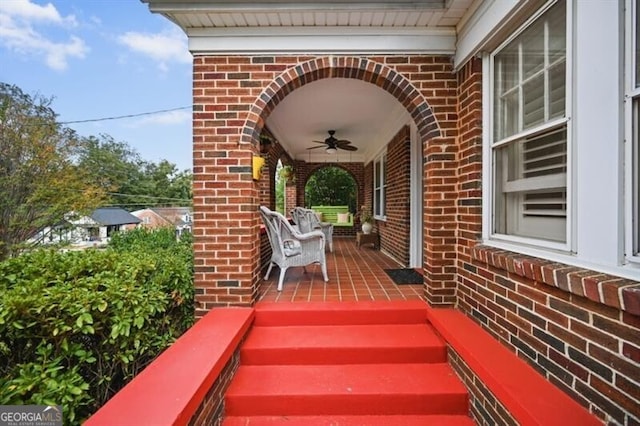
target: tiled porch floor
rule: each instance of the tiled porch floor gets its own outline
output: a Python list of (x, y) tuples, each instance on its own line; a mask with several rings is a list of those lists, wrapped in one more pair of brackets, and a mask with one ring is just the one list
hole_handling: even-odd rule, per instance
[(355, 237), (334, 237), (334, 249), (332, 253), (327, 250), (327, 265), (329, 281), (324, 283), (319, 265), (308, 265), (306, 274), (302, 268), (290, 268), (285, 275), (283, 290), (279, 293), (276, 289), (280, 269), (274, 266), (268, 281), (261, 281), (259, 301), (275, 302), (348, 301), (407, 300), (423, 299), (423, 288), (422, 284), (412, 285), (396, 285), (382, 269), (402, 268), (397, 262), (378, 250), (373, 249), (371, 245), (356, 246)]

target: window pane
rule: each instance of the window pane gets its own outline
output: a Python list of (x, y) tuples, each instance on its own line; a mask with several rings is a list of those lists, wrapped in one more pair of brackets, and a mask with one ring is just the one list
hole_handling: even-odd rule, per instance
[(640, 27), (640, 8), (635, 1), (635, 29), (634, 27), (635, 35), (634, 39), (635, 45), (635, 87), (640, 87), (640, 60), (637, 59), (640, 58), (640, 31), (638, 30)]
[(562, 60), (553, 65), (549, 71), (549, 119), (560, 118), (564, 116), (566, 107), (565, 106), (566, 92), (565, 88), (566, 72), (566, 62)]
[(523, 107), (524, 111), (523, 120), (523, 129), (529, 129), (539, 124), (544, 123), (545, 119), (544, 90), (544, 75), (539, 73), (536, 78), (531, 79), (523, 85)]
[(567, 157), (566, 132), (556, 132), (523, 141), (523, 177), (527, 178), (562, 173), (566, 173)]
[(551, 132), (517, 141), (496, 150), (494, 162), (496, 166), (495, 181), (496, 195), (494, 205), (494, 228), (496, 233), (526, 237), (530, 237), (559, 242), (566, 242), (566, 216), (567, 204), (566, 181), (567, 155), (566, 129), (562, 128)]
[(493, 96), (494, 129), (494, 143), (501, 140), (544, 124), (554, 118), (563, 117), (565, 113), (566, 80), (565, 75), (566, 47), (565, 2), (560, 0), (494, 56)]
[(523, 58), (523, 79), (527, 79), (542, 70), (545, 65), (545, 20), (539, 19), (518, 37), (517, 41), (522, 44)]
[(557, 4), (549, 10), (547, 18), (548, 22), (547, 29), (549, 35), (548, 40), (548, 59), (550, 66), (559, 61), (564, 61), (566, 54), (566, 14), (564, 4)]
[(496, 104), (496, 109), (495, 116), (499, 118), (495, 120), (495, 129), (494, 129), (497, 140), (516, 134), (520, 126), (519, 121), (519, 89), (515, 89), (510, 92), (503, 94), (499, 103)]

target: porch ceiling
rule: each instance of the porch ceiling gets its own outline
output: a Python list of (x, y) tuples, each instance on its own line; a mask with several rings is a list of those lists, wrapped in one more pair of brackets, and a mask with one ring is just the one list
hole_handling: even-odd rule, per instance
[[(401, 127), (409, 122), (410, 118), (405, 108), (389, 93), (371, 84), (357, 80), (337, 78), (320, 80), (305, 85), (291, 93), (278, 105), (267, 119), (266, 124), (279, 142), (291, 157), (310, 162), (369, 162)], [(312, 141), (324, 141), (328, 136), (328, 130), (336, 130), (335, 138), (349, 140), (358, 150), (354, 152), (340, 150), (335, 154), (327, 154), (323, 146)]]
[(283, 0), (268, 0), (264, 1), (246, 0), (194, 0), (188, 1), (166, 0), (141, 0), (149, 5), (151, 11), (161, 13), (184, 29), (208, 28), (257, 27), (279, 27), (310, 26), (331, 27), (338, 26), (361, 27), (454, 28), (472, 5), (473, 0), (408, 0), (404, 1), (358, 0), (326, 0), (322, 1), (302, 0), (295, 1)]

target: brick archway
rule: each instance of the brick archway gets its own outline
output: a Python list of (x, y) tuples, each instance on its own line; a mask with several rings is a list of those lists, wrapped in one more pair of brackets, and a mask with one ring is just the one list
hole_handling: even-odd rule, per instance
[(429, 104), (426, 99), (410, 81), (392, 68), (367, 58), (330, 56), (313, 59), (290, 68), (278, 76), (264, 89), (251, 108), (242, 133), (241, 142), (255, 144), (258, 139), (263, 126), (267, 118), (278, 104), (290, 93), (308, 83), (327, 78), (352, 78), (373, 84), (394, 96), (407, 110), (417, 127), (420, 138), (423, 142), (441, 135), (436, 120)]
[(425, 278), (425, 296), (429, 302), (448, 304), (455, 302), (455, 271), (450, 259), (455, 258), (455, 247), (448, 243), (456, 238), (456, 223), (451, 215), (457, 210), (455, 179), (457, 167), (456, 158), (457, 80), (449, 57), (420, 55), (355, 57), (354, 56), (202, 56), (194, 58), (194, 104), (193, 127), (194, 171), (194, 238), (196, 309), (197, 318), (218, 306), (253, 305), (259, 297), (262, 264), (261, 255), (260, 219), (257, 208), (261, 201), (262, 182), (252, 181), (251, 156), (260, 153), (259, 138), (266, 119), (286, 96), (306, 84), (327, 78), (348, 78), (367, 82), (389, 93), (406, 109), (417, 129), (417, 140), (422, 143), (423, 167), (423, 223), (425, 237), (422, 243)]

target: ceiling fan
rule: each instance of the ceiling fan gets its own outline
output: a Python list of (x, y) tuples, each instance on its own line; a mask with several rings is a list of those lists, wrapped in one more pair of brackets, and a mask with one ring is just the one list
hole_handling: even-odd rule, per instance
[(356, 151), (358, 148), (349, 144), (352, 142), (348, 140), (340, 140), (334, 137), (335, 130), (329, 130), (328, 132), (330, 136), (323, 141), (311, 141), (325, 146), (315, 146), (307, 149), (309, 150), (314, 149), (325, 147), (326, 152), (330, 154), (336, 153), (338, 149), (349, 151)]

